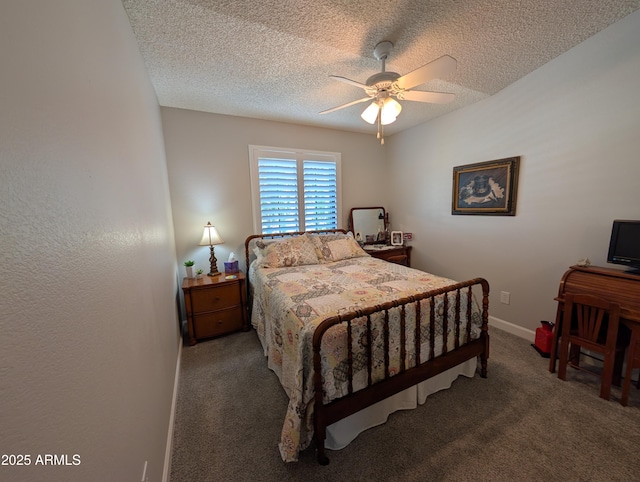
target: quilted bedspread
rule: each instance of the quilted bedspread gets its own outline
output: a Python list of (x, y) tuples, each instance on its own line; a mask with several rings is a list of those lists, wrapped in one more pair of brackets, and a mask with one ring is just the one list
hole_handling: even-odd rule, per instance
[[(314, 397), (312, 339), (315, 326), (328, 317), (453, 284), (451, 280), (367, 256), (329, 263), (281, 268), (259, 268), (251, 270), (250, 277), (254, 290), (252, 321), (268, 359), (268, 365), (277, 375), (289, 398), (289, 402), (279, 445), (283, 461), (297, 461), (299, 452), (310, 444), (313, 434), (313, 401)], [(346, 347), (344, 328), (334, 327), (324, 336), (323, 357), (324, 397), (326, 402), (347, 394), (346, 369)], [(364, 323), (354, 323), (354, 391), (365, 386), (367, 373), (365, 349), (366, 340)], [(384, 364), (382, 354), (382, 317), (372, 318), (373, 328), (374, 380), (384, 378)], [(389, 375), (393, 375), (400, 363), (399, 332), (399, 309), (389, 310), (390, 344), (395, 350), (390, 360)], [(472, 338), (479, 338), (481, 318), (477, 303), (473, 301)], [(413, 346), (415, 313), (407, 308), (407, 346)], [(429, 329), (422, 331), (423, 362), (428, 352)], [(409, 351), (406, 356), (407, 366), (415, 366), (415, 354)], [(442, 296), (436, 302), (436, 314), (443, 314)], [(449, 308), (453, 319), (453, 295), (449, 294)], [(442, 336), (442, 324), (436, 330), (436, 337)], [(448, 339), (451, 349), (454, 342), (452, 334)], [(426, 304), (422, 316), (429, 316)]]

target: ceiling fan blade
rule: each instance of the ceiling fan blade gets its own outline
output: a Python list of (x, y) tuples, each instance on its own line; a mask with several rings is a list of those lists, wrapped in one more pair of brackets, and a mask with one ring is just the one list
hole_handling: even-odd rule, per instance
[(330, 109), (320, 112), (320, 114), (324, 114), (328, 113), (344, 108), (360, 103), (368, 101), (371, 101), (372, 99), (371, 97), (368, 97), (364, 98), (347, 103)]
[(397, 99), (404, 100), (433, 103), (439, 104), (443, 104), (448, 103), (454, 100), (456, 94), (448, 93), (433, 92), (419, 91), (405, 91), (398, 94)]
[(456, 71), (457, 62), (455, 59), (447, 55), (441, 57), (401, 77), (396, 80), (396, 84), (402, 89), (406, 90), (426, 82), (434, 78), (442, 78)]
[(369, 87), (365, 84), (340, 76), (330, 75), (330, 79), (331, 77), (334, 81), (335, 80), (353, 85), (364, 89), (368, 88)]

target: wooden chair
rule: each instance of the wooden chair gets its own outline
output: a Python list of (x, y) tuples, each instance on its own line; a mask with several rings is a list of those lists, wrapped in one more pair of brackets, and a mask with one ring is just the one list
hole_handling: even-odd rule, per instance
[[(636, 368), (640, 368), (640, 324), (632, 322), (623, 322), (631, 331), (631, 340), (627, 351), (626, 370), (624, 380), (622, 387), (621, 398), (620, 402), (623, 406), (627, 406), (631, 381), (632, 370)], [(640, 377), (637, 383), (637, 388), (640, 388)]]
[[(552, 373), (556, 373), (556, 366), (557, 364), (560, 345), (559, 341), (563, 333), (563, 324), (564, 308), (558, 307), (558, 311), (555, 324), (553, 330), (550, 352), (549, 371)], [(617, 372), (614, 368), (613, 384), (619, 387), (621, 378), (622, 357), (623, 353), (619, 353), (616, 359)], [(572, 361), (572, 366), (578, 365), (578, 359), (580, 352), (580, 346), (570, 346), (569, 360)]]
[(592, 295), (582, 294), (565, 294), (562, 333), (560, 339), (560, 348), (558, 377), (565, 381), (567, 365), (571, 363), (572, 367), (596, 374), (597, 373), (580, 365), (579, 358), (583, 349), (603, 355), (603, 367), (602, 372), (598, 374), (601, 378), (601, 384), (600, 397), (609, 400), (616, 359), (622, 359), (625, 347), (617, 343), (620, 311), (620, 305)]

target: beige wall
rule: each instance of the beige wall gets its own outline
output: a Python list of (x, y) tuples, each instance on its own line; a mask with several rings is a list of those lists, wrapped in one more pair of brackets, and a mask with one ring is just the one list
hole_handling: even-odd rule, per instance
[(185, 275), (182, 263), (187, 259), (196, 260), (196, 266), (208, 272), (209, 264), (209, 248), (196, 246), (202, 235), (203, 226), (210, 220), (226, 243), (215, 248), (219, 269), (223, 271), (223, 264), (232, 250), (244, 264), (244, 240), (253, 230), (249, 167), (249, 145), (259, 145), (340, 152), (342, 161), (342, 219), (345, 229), (349, 210), (353, 206), (386, 205), (390, 196), (385, 177), (387, 171), (384, 149), (380, 147), (373, 132), (369, 135), (350, 133), (340, 131), (169, 108), (161, 108), (176, 239), (176, 248), (181, 276)]
[[(147, 480), (162, 480), (179, 341), (176, 307), (176, 258), (159, 108), (120, 0), (34, 0), (0, 3), (0, 232), (0, 399), (0, 445), (2, 454), (30, 454), (30, 467), (0, 467), (0, 479), (20, 481), (141, 480), (144, 464), (148, 460)], [(79, 455), (80, 466), (35, 466), (37, 454)]]
[[(515, 333), (529, 337), (541, 320), (553, 320), (555, 316), (554, 298), (562, 275), (569, 266), (586, 256), (596, 265), (607, 266), (606, 257), (613, 218), (640, 219), (640, 96), (638, 90), (640, 75), (640, 12), (636, 12), (488, 99), (388, 139), (392, 199), (388, 207), (395, 213), (401, 229), (413, 231), (415, 235), (413, 260), (416, 267), (458, 279), (485, 276), (491, 284), (490, 315), (526, 329), (513, 328)], [(455, 166), (521, 155), (516, 217), (451, 216), (452, 168)], [(511, 292), (511, 305), (500, 304), (500, 291)]]

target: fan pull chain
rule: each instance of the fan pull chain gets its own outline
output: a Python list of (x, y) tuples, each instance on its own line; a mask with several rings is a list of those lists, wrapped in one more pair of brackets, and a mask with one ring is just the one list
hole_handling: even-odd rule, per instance
[(384, 127), (381, 122), (381, 108), (380, 110), (377, 117), (377, 128), (378, 126), (377, 138), (380, 139), (381, 145), (384, 145)]

